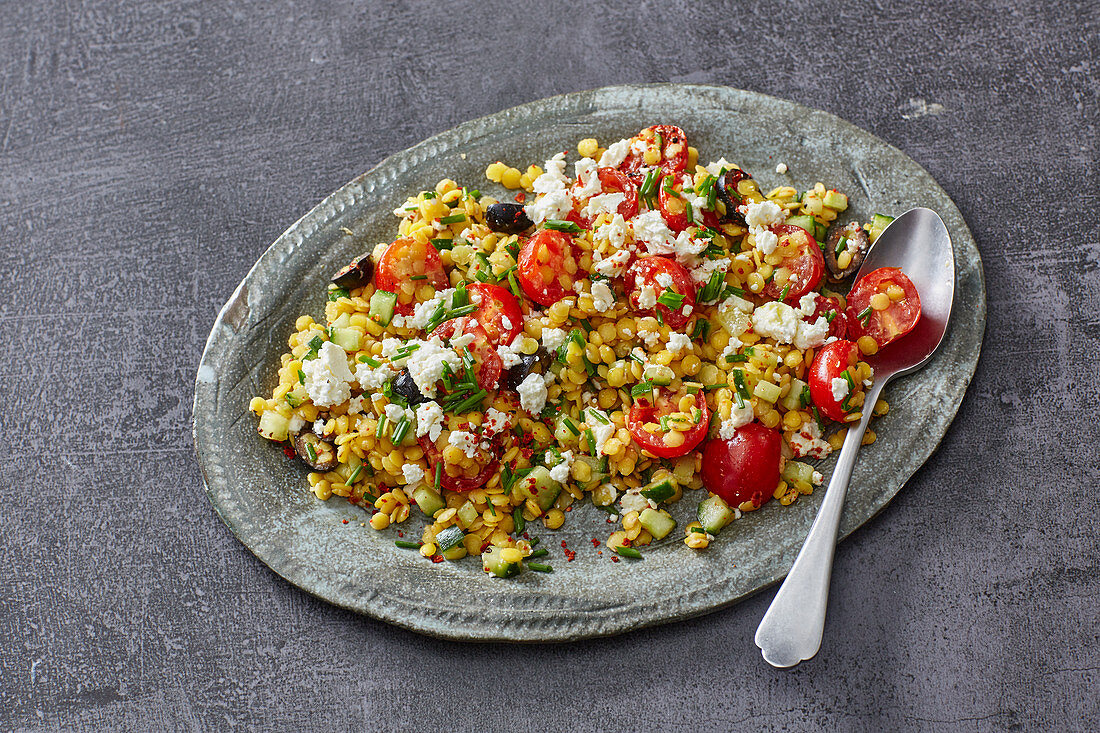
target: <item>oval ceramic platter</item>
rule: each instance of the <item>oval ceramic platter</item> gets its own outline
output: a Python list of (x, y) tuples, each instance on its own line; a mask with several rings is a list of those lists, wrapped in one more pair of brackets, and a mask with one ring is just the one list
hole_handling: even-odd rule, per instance
[[(840, 535), (846, 536), (881, 510), (938, 446), (957, 410), (976, 367), (985, 324), (985, 291), (979, 252), (958, 208), (926, 171), (896, 148), (834, 116), (773, 97), (728, 88), (691, 85), (615, 86), (537, 101), (461, 125), (395, 155), (332, 194), (280, 236), (253, 267), (217, 317), (200, 363), (194, 405), (194, 438), (209, 497), (222, 520), (261, 561), (296, 586), (329, 602), (426, 634), (460, 640), (559, 641), (611, 634), (693, 616), (734, 603), (778, 581), (791, 566), (821, 501), (823, 489), (784, 508), (774, 501), (728, 526), (707, 551), (687, 549), (679, 531), (645, 550), (644, 560), (615, 562), (593, 550), (591, 538), (605, 539), (610, 530), (605, 514), (586, 503), (575, 507), (561, 531), (540, 531), (556, 571), (500, 580), (482, 572), (479, 558), (433, 564), (414, 551), (395, 548), (396, 529), (379, 532), (360, 526), (368, 514), (337, 497), (322, 503), (309, 492), (304, 467), (258, 436), (247, 406), (252, 395), (269, 394), (277, 380), (276, 369), (298, 314), (323, 315), (325, 285), (332, 271), (377, 243), (394, 239), (398, 222), (391, 211), (407, 197), (445, 177), (490, 192), (483, 173), (488, 162), (537, 163), (589, 136), (610, 143), (656, 122), (681, 126), (704, 161), (724, 156), (753, 172), (765, 191), (785, 182), (804, 190), (819, 180), (850, 194), (850, 217), (866, 222), (875, 211), (895, 215), (917, 205), (939, 212), (950, 232), (956, 258), (957, 300), (946, 341), (929, 367), (886, 388), (892, 412), (875, 425), (879, 442), (862, 450), (850, 486)], [(692, 519), (699, 496), (689, 496), (671, 508), (681, 526)], [(422, 519), (415, 513), (402, 528), (418, 534)], [(561, 556), (561, 540), (577, 553), (572, 563)], [(778, 161), (790, 166), (786, 176), (774, 173)], [(820, 467), (828, 478), (832, 461)]]

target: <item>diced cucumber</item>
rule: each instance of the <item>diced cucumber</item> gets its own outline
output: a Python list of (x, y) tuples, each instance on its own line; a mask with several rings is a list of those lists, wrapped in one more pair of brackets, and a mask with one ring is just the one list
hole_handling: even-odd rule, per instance
[(894, 220), (894, 217), (880, 214), (875, 214), (872, 219), (870, 229), (868, 233), (868, 238), (870, 243), (874, 243), (883, 230)]
[(331, 328), (335, 329), (340, 328), (347, 328), (350, 324), (350, 313), (344, 312), (339, 315), (331, 324)]
[(749, 314), (735, 304), (728, 307), (720, 308), (716, 314), (716, 318), (721, 326), (732, 336), (738, 337), (748, 329), (751, 319)]
[(517, 561), (513, 555), (509, 561), (502, 557), (502, 552), (506, 549), (491, 545), (482, 555), (484, 570), (500, 578), (506, 578), (514, 576), (521, 572), (524, 568), (522, 557)]
[(809, 215), (796, 215), (788, 218), (785, 223), (787, 225), (797, 226), (805, 230), (813, 236), (816, 234), (816, 223), (813, 217)]
[(787, 411), (802, 409), (801, 400), (801, 395), (807, 383), (797, 378), (792, 378), (790, 391), (785, 396), (781, 398), (780, 402)]
[(422, 512), (429, 517), (433, 517), (435, 514), (446, 506), (445, 502), (441, 495), (431, 488), (422, 485), (413, 491), (413, 498)]
[(292, 407), (297, 407), (303, 403), (308, 398), (308, 394), (304, 386), (304, 385), (299, 384), (296, 388), (285, 395), (285, 398), (288, 404)]
[(734, 514), (726, 502), (720, 496), (713, 495), (700, 502), (697, 514), (697, 519), (705, 530), (711, 534), (717, 534), (730, 520)]
[(371, 297), (369, 305), (369, 315), (377, 317), (379, 325), (388, 326), (392, 319), (397, 300), (397, 294), (377, 289)]
[(439, 532), (436, 536), (435, 541), (440, 551), (445, 555), (446, 551), (453, 549), (457, 546), (461, 547), (465, 534), (458, 526), (452, 525)]
[(814, 469), (810, 464), (798, 461), (788, 461), (786, 464), (782, 473), (782, 478), (789, 483), (801, 482), (812, 486)]
[(604, 483), (594, 489), (591, 494), (594, 506), (606, 507), (611, 505), (617, 497), (618, 491), (613, 485)]
[(774, 403), (779, 399), (781, 392), (781, 388), (777, 385), (771, 382), (764, 380), (760, 380), (756, 385), (753, 391), (754, 395), (768, 402)]
[(331, 341), (342, 348), (347, 352), (352, 353), (359, 350), (362, 338), (362, 332), (355, 328), (333, 327), (331, 337)]
[(452, 561), (460, 559), (464, 557), (468, 554), (464, 544), (460, 543), (458, 545), (454, 546), (447, 550), (441, 552), (440, 554), (445, 558)]
[(288, 439), (289, 431), (289, 419), (272, 410), (267, 410), (261, 415), (258, 426), (258, 432), (264, 438), (278, 442), (283, 442)]
[(826, 241), (828, 228), (825, 224), (815, 221), (814, 237), (818, 242), (822, 242)]
[(654, 539), (660, 540), (667, 536), (676, 526), (675, 520), (666, 512), (646, 508), (641, 513), (639, 517), (640, 524), (652, 535)]
[(587, 481), (580, 484), (581, 488), (586, 491), (596, 488), (608, 478), (609, 474), (602, 470), (602, 460), (593, 456), (580, 454), (574, 457), (574, 462), (582, 462), (587, 464), (591, 470), (591, 478)]
[(666, 386), (670, 385), (676, 376), (673, 370), (668, 365), (654, 364), (647, 364), (644, 369), (643, 374), (643, 379), (659, 386)]
[(457, 512), (457, 518), (461, 521), (463, 525), (468, 526), (474, 522), (480, 515), (480, 514), (472, 502), (468, 501), (460, 507)]
[(561, 484), (550, 477), (550, 470), (544, 466), (536, 466), (522, 479), (518, 488), (513, 490), (535, 500), (543, 511), (547, 511), (553, 504), (562, 489)]
[(845, 211), (848, 207), (848, 197), (844, 194), (834, 190), (829, 190), (823, 198), (823, 204), (837, 211)]
[(656, 502), (664, 501), (672, 497), (676, 491), (676, 486), (670, 478), (665, 478), (649, 484), (640, 491), (641, 495)]
[[(580, 431), (577, 422), (564, 413), (558, 415), (555, 421), (554, 436), (558, 443), (568, 448), (573, 448), (579, 446), (579, 439)], [(571, 424), (573, 429), (569, 429)]]

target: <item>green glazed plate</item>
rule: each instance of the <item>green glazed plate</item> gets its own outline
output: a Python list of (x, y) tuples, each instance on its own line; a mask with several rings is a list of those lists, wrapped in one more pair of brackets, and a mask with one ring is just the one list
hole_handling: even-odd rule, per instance
[[(466, 640), (560, 641), (612, 634), (701, 614), (732, 604), (780, 580), (792, 563), (821, 501), (823, 489), (784, 508), (775, 501), (729, 525), (706, 552), (687, 549), (680, 531), (644, 550), (644, 560), (614, 562), (594, 550), (591, 538), (605, 539), (611, 528), (604, 513), (587, 504), (575, 507), (561, 531), (539, 531), (555, 570), (551, 575), (529, 572), (506, 582), (483, 573), (479, 558), (433, 564), (414, 551), (395, 548), (396, 529), (379, 532), (360, 526), (368, 514), (337, 497), (321, 503), (309, 491), (303, 467), (258, 436), (247, 406), (251, 396), (271, 393), (281, 352), (299, 314), (323, 315), (325, 285), (332, 271), (375, 244), (396, 237), (397, 221), (391, 211), (407, 197), (445, 177), (487, 191), (483, 173), (488, 162), (537, 163), (589, 136), (610, 143), (656, 122), (681, 126), (704, 161), (725, 157), (752, 171), (765, 191), (783, 183), (806, 189), (819, 180), (850, 194), (849, 217), (866, 222), (875, 211), (895, 215), (917, 205), (937, 210), (949, 229), (956, 260), (956, 303), (947, 337), (935, 359), (920, 372), (891, 384), (885, 392), (892, 412), (875, 425), (879, 441), (861, 452), (849, 489), (840, 535), (846, 536), (878, 513), (937, 448), (959, 407), (976, 366), (985, 326), (985, 290), (979, 251), (957, 207), (922, 166), (878, 138), (830, 114), (753, 92), (702, 85), (614, 86), (546, 99), (468, 122), (392, 156), (329, 196), (279, 237), (252, 268), (221, 311), (210, 333), (198, 371), (194, 404), (194, 439), (209, 498), (224, 523), (262, 562), (294, 585), (332, 603), (432, 636)], [(698, 497), (688, 496), (671, 509), (680, 526), (693, 519)], [(400, 528), (417, 535), (422, 521), (416, 516)], [(577, 557), (567, 563), (560, 548), (563, 539)], [(780, 161), (790, 166), (786, 176), (773, 172)], [(828, 478), (832, 460), (820, 467)]]

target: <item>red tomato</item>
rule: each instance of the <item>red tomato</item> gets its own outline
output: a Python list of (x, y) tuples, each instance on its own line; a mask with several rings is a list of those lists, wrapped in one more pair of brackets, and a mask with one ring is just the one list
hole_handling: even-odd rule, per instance
[(847, 332), (847, 318), (845, 312), (840, 306), (840, 300), (836, 297), (817, 294), (815, 311), (808, 320), (812, 322), (823, 316), (829, 318), (829, 330), (828, 335), (840, 339), (845, 339)]
[[(525, 293), (533, 300), (543, 306), (549, 306), (570, 294), (573, 281), (585, 275), (577, 275), (576, 263), (572, 251), (572, 237), (565, 233), (544, 228), (524, 243), (519, 253), (516, 275)], [(573, 273), (569, 272), (566, 265), (567, 261), (573, 261)]]
[(446, 321), (431, 332), (430, 336), (437, 336), (442, 340), (448, 340), (464, 334), (473, 334), (474, 340), (468, 347), (475, 363), (475, 370), (479, 387), (488, 390), (496, 390), (503, 368), (503, 362), (492, 343), (486, 330), (476, 322), (462, 318)]
[[(450, 476), (445, 469), (441, 471), (441, 487), (448, 490), (460, 492), (469, 491), (485, 485), (497, 470), (500, 462), (494, 457), (474, 477), (462, 476)], [(434, 482), (434, 474), (436, 465), (444, 461), (441, 449), (425, 435), (420, 437), (418, 441), (427, 459), (430, 469), (430, 475)], [(490, 454), (495, 455), (498, 446), (494, 440)]]
[[(855, 338), (865, 335), (871, 336), (881, 348), (910, 332), (916, 325), (921, 315), (921, 304), (916, 288), (907, 276), (898, 268), (881, 268), (868, 273), (856, 283), (848, 297), (848, 322)], [(895, 302), (891, 297), (889, 306), (882, 311), (871, 310), (867, 314), (872, 296), (878, 293), (886, 293), (891, 285), (901, 287), (903, 296)], [(866, 313), (863, 319), (858, 318), (860, 313)]]
[[(615, 193), (623, 193), (624, 201), (620, 203), (616, 210), (625, 220), (630, 220), (638, 213), (638, 189), (634, 182), (621, 172), (609, 167), (597, 168), (597, 174), (601, 183), (602, 193), (606, 194)], [(581, 213), (584, 202), (576, 200), (577, 209), (566, 218), (585, 228), (591, 228), (592, 218)], [(575, 198), (575, 191), (582, 185), (579, 180), (573, 184), (572, 191)]]
[[(636, 310), (644, 312), (659, 312), (667, 325), (672, 329), (680, 329), (688, 322), (690, 315), (684, 313), (684, 307), (689, 305), (694, 309), (696, 302), (696, 290), (690, 275), (685, 269), (673, 260), (662, 256), (647, 256), (635, 260), (626, 271), (625, 275), (630, 304)], [(672, 310), (665, 305), (658, 303), (655, 307), (643, 307), (640, 303), (643, 290), (650, 288), (657, 298), (668, 289), (685, 296), (679, 308)], [(666, 276), (671, 282), (671, 287), (659, 282), (667, 278), (660, 275)]]
[(771, 498), (780, 479), (780, 464), (782, 440), (780, 433), (757, 422), (752, 422), (738, 428), (732, 439), (711, 439), (703, 446), (701, 476), (705, 488), (719, 496), (731, 506), (736, 507), (748, 501), (758, 508)]
[[(688, 206), (687, 202), (677, 194), (681, 193), (683, 189), (682, 177), (677, 175), (663, 177), (658, 185), (658, 203), (661, 214), (670, 230), (677, 234), (688, 227), (689, 221), (687, 210)], [(678, 193), (669, 193), (669, 188)]]
[(446, 289), (449, 284), (440, 255), (433, 245), (426, 243), (422, 243), (412, 238), (399, 238), (385, 249), (377, 265), (376, 288), (397, 294), (396, 312), (405, 315), (412, 313), (417, 302), (415, 291), (422, 281), (418, 280), (414, 281), (412, 277), (427, 276), (425, 282), (438, 290)]
[(511, 344), (512, 340), (522, 332), (522, 313), (519, 303), (511, 292), (500, 286), (484, 283), (474, 283), (467, 286), (471, 303), (478, 305), (478, 309), (465, 318), (470, 322), (480, 325), (484, 330), (491, 345), (495, 346)]
[(784, 300), (789, 303), (797, 301), (801, 296), (811, 291), (820, 283), (824, 270), (824, 259), (819, 246), (807, 231), (794, 225), (779, 225), (771, 228), (779, 237), (778, 247), (791, 246), (796, 250), (775, 266), (773, 279), (767, 284), (763, 292), (771, 298), (779, 299), (787, 285), (791, 285)]
[(641, 141), (647, 148), (656, 146), (660, 135), (661, 156), (657, 165), (664, 174), (673, 174), (684, 170), (687, 164), (688, 144), (683, 129), (670, 125), (656, 125), (643, 130), (632, 139), (631, 150), (618, 168), (636, 182), (640, 182), (644, 177), (642, 170), (648, 166), (644, 161), (644, 153), (635, 151), (635, 146)]
[(835, 421), (843, 422), (847, 414), (843, 407), (845, 399), (837, 400), (833, 397), (832, 384), (833, 379), (842, 378), (841, 374), (858, 363), (860, 351), (852, 341), (838, 340), (825, 345), (818, 350), (810, 367), (808, 377), (811, 399), (823, 415)]
[(643, 428), (646, 423), (659, 423), (662, 417), (678, 412), (680, 399), (688, 393), (683, 389), (674, 393), (666, 389), (659, 388), (655, 404), (649, 404), (649, 400), (640, 400), (631, 407), (627, 419), (627, 426), (635, 441), (640, 447), (661, 458), (670, 458), (684, 455), (697, 446), (705, 437), (709, 426), (710, 414), (705, 398), (701, 391), (695, 395), (695, 407), (702, 412), (698, 422), (686, 431), (681, 431), (684, 438), (682, 445), (671, 446), (666, 443), (667, 433), (658, 432), (651, 433)]

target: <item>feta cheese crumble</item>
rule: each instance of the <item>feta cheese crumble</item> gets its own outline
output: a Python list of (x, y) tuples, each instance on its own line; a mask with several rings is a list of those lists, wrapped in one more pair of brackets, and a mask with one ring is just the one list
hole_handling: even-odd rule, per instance
[(436, 441), (442, 432), (443, 412), (440, 406), (434, 401), (429, 401), (418, 405), (415, 409), (415, 413), (417, 425), (416, 434), (418, 438), (427, 435), (432, 442)]
[(472, 458), (477, 455), (478, 445), (478, 437), (469, 431), (456, 430), (451, 432), (448, 438), (448, 444), (458, 447), (468, 458)]
[(547, 386), (543, 375), (536, 373), (530, 373), (519, 386), (517, 391), (520, 397), (520, 407), (532, 415), (539, 415), (545, 406), (547, 395)]
[(676, 332), (670, 334), (667, 344), (667, 350), (675, 356), (679, 355), (685, 351), (693, 351), (693, 346), (689, 337), (685, 334)]
[[(574, 459), (574, 453), (568, 450), (561, 453), (561, 461), (550, 470), (550, 477), (554, 480), (560, 483), (564, 483), (568, 481), (572, 464)], [(546, 462), (548, 463), (554, 460), (554, 454), (548, 451), (545, 457)]]
[(318, 352), (317, 358), (303, 362), (302, 371), (305, 375), (305, 387), (311, 401), (319, 407), (328, 407), (340, 404), (350, 398), (350, 382), (356, 380), (348, 366), (346, 352), (339, 346), (331, 342), (324, 342)]
[(754, 412), (750, 402), (745, 401), (741, 407), (733, 406), (729, 419), (722, 421), (719, 431), (720, 437), (724, 440), (728, 440), (733, 438), (738, 428), (751, 422), (754, 418)]
[(606, 167), (617, 168), (624, 160), (630, 149), (630, 139), (622, 139), (606, 148), (599, 161), (599, 167)]
[(412, 463), (403, 465), (402, 472), (407, 485), (412, 485), (422, 480), (425, 475), (423, 468), (417, 464)]
[(555, 352), (564, 342), (567, 335), (564, 330), (556, 328), (543, 328), (542, 333), (542, 343), (548, 352)]
[[(790, 439), (790, 445), (795, 458), (807, 457), (818, 458), (826, 458), (833, 450), (828, 442), (823, 440), (819, 425), (816, 421), (810, 420), (802, 425), (799, 431), (793, 434)], [(815, 485), (821, 482), (815, 470)]]
[(831, 379), (831, 392), (833, 399), (839, 402), (843, 401), (845, 397), (849, 394), (849, 385), (847, 380), (841, 377)]
[(591, 292), (595, 309), (602, 314), (612, 308), (615, 302), (614, 294), (609, 286), (605, 283), (601, 281), (596, 281), (592, 283)]
[(790, 343), (795, 337), (800, 319), (797, 311), (784, 303), (777, 301), (773, 301), (764, 304), (754, 310), (752, 317), (753, 330), (759, 335), (775, 339), (779, 343)]
[(422, 394), (432, 398), (436, 393), (436, 384), (442, 377), (444, 370), (444, 364), (449, 364), (452, 370), (456, 372), (461, 368), (462, 364), (460, 357), (451, 349), (443, 347), (437, 336), (430, 340), (418, 342), (421, 346), (408, 357), (407, 367), (414, 382)]

